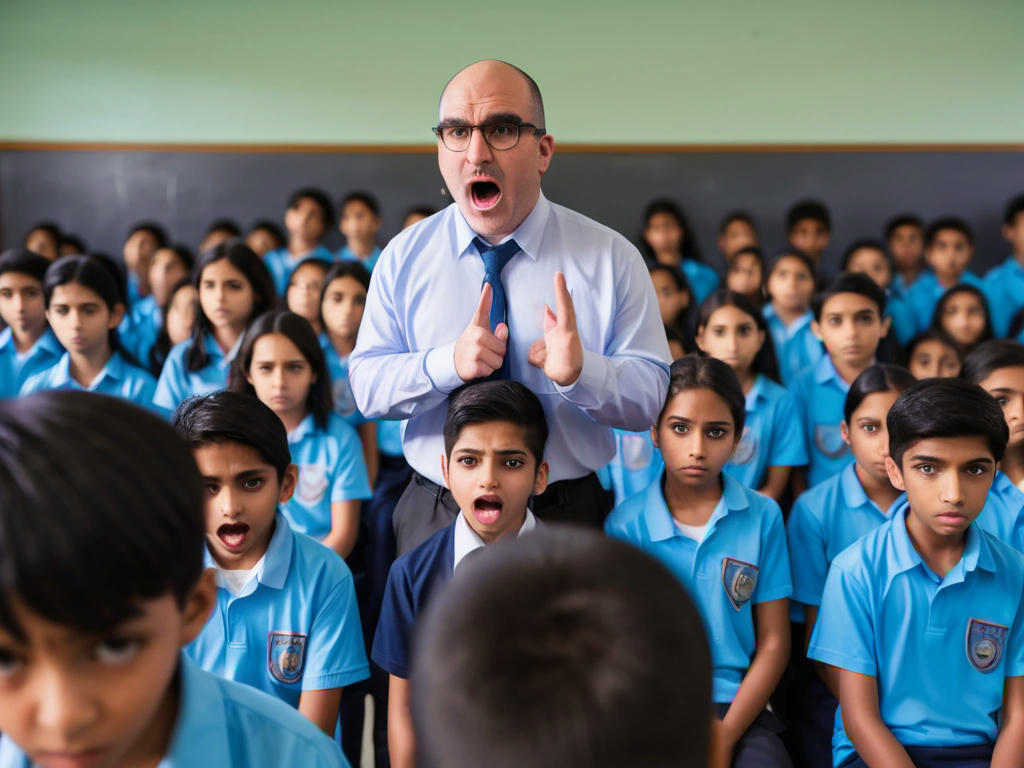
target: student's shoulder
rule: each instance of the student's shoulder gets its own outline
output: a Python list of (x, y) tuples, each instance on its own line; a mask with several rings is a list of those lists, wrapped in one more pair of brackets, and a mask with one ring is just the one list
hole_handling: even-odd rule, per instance
[(905, 515), (906, 506), (898, 506), (891, 518), (862, 537), (843, 550), (833, 559), (831, 567), (838, 569), (867, 583), (874, 578), (887, 579), (889, 555), (893, 542), (893, 524), (897, 515)]
[(343, 445), (359, 440), (358, 434), (355, 429), (348, 421), (332, 410), (328, 416), (326, 427), (324, 431), (327, 436)]
[(411, 550), (397, 558), (392, 565), (389, 580), (393, 578), (401, 578), (412, 584), (420, 583), (427, 577), (440, 571), (451, 570), (454, 564), (446, 559), (454, 554), (453, 545), (455, 523), (451, 523), (433, 534)]
[(625, 499), (613, 508), (605, 520), (605, 531), (609, 534), (621, 537), (624, 536), (634, 540), (640, 537), (645, 529), (643, 519), (646, 509), (652, 502), (652, 494), (660, 494), (661, 473), (660, 472), (650, 486)]
[(723, 474), (725, 502), (730, 511), (741, 510), (769, 525), (782, 521), (781, 509), (776, 501), (754, 490), (727, 474)]
[(38, 391), (52, 388), (51, 377), (56, 366), (55, 364), (29, 376), (23, 383), (20, 390), (20, 395), (26, 395)]
[(994, 534), (974, 524), (974, 528), (982, 538), (992, 556), (994, 570), (999, 576), (1000, 583), (1005, 584), (1011, 593), (1019, 597), (1024, 594), (1024, 556), (1011, 545), (999, 538)]
[(824, 520), (829, 510), (835, 506), (837, 495), (841, 493), (842, 478), (843, 473), (839, 472), (818, 484), (801, 493), (794, 503), (791, 513), (791, 521), (798, 515), (820, 520)]
[(193, 342), (191, 337), (172, 346), (166, 357), (163, 369), (165, 371), (171, 368), (182, 368), (184, 365), (184, 359)]
[[(332, 550), (308, 535), (292, 530), (293, 540), (293, 556), (289, 576), (292, 581), (307, 589), (316, 586), (322, 586), (328, 589), (332, 589), (339, 585), (353, 580), (352, 573), (345, 561)], [(279, 516), (277, 521), (287, 523), (283, 517)]]

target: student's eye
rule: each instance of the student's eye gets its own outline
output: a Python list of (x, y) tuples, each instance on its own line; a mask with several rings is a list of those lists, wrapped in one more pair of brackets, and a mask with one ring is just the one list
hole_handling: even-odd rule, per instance
[(207, 483), (205, 486), (207, 493), (212, 496), (216, 496), (220, 490), (220, 485), (216, 483)]
[(726, 332), (724, 328), (720, 327), (713, 328), (713, 335), (720, 338), (725, 336)]
[(510, 458), (505, 461), (505, 466), (513, 469), (518, 468), (524, 466), (525, 462), (521, 459), (517, 458)]
[(0, 298), (11, 299), (14, 293), (10, 290), (6, 289), (1, 291), (0, 292)]
[(133, 659), (140, 649), (142, 642), (134, 638), (114, 637), (102, 639), (94, 648), (93, 653), (96, 660), (103, 664), (115, 666), (127, 663)]
[(934, 465), (926, 464), (922, 464), (917, 466), (917, 470), (921, 473), (925, 475), (931, 475), (935, 473), (936, 469)]
[(1009, 401), (1008, 397), (1002, 396), (998, 396), (994, 398), (1001, 408), (1005, 408)]
[(362, 295), (358, 296), (354, 299), (354, 304), (361, 307), (365, 306), (366, 300), (366, 295)]
[(214, 290), (216, 284), (211, 280), (205, 280), (201, 282), (201, 287), (203, 290), (210, 291)]
[(273, 370), (273, 365), (268, 363), (262, 363), (255, 366), (259, 372), (268, 373)]
[(833, 316), (828, 319), (828, 323), (833, 326), (839, 326), (842, 322), (842, 318), (837, 316)]
[(263, 487), (264, 482), (262, 478), (246, 478), (242, 484), (244, 489), (252, 491), (253, 490), (257, 490)]
[(43, 294), (40, 288), (27, 288), (24, 292), (26, 296), (31, 298), (35, 298)]
[(741, 337), (750, 337), (753, 333), (753, 327), (749, 325), (742, 325), (738, 330), (738, 335)]
[(968, 466), (966, 471), (969, 475), (976, 476), (980, 476), (986, 474), (987, 470), (986, 466), (978, 464), (980, 465), (972, 465)]
[(288, 366), (288, 370), (293, 373), (297, 373), (303, 371), (305, 367), (302, 363), (293, 363)]
[(0, 648), (0, 680), (11, 677), (17, 673), (23, 666), (23, 661), (14, 651), (4, 648)]
[(471, 467), (475, 465), (476, 461), (475, 457), (471, 456), (461, 456), (457, 461), (460, 465), (467, 467)]
[(59, 316), (66, 316), (69, 312), (69, 308), (65, 306), (57, 306), (53, 311)]
[(689, 429), (686, 424), (677, 423), (671, 426), (672, 431), (678, 434), (683, 434), (688, 433)]
[(243, 288), (243, 284), (239, 281), (229, 281), (224, 285), (228, 290), (235, 291), (241, 291)]
[(874, 433), (878, 431), (878, 425), (872, 424), (865, 424), (861, 427), (864, 432)]
[(709, 438), (715, 439), (719, 439), (723, 437), (727, 434), (727, 430), (721, 427), (713, 427), (706, 432)]

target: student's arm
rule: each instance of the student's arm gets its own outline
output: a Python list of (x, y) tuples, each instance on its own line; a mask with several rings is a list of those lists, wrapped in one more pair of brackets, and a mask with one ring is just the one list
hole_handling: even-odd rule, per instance
[(758, 492), (778, 502), (786, 489), (791, 473), (791, 467), (785, 466), (773, 466), (768, 469), (768, 474), (764, 483)]
[(792, 496), (796, 498), (808, 489), (807, 471), (807, 467), (801, 467), (792, 469), (790, 477), (790, 484)]
[(838, 669), (841, 713), (845, 730), (859, 757), (871, 768), (915, 768), (903, 747), (881, 719), (878, 700), (877, 681), (874, 676)]
[(358, 535), (361, 500), (331, 502), (331, 508), (332, 526), (329, 534), (323, 539), (322, 543), (337, 553), (343, 559), (348, 557), (354, 547)]
[(388, 747), (391, 765), (395, 768), (415, 768), (415, 739), (412, 723), (409, 680), (391, 674), (389, 678), (388, 707)]
[(301, 692), (298, 708), (299, 712), (333, 739), (337, 725), (340, 703), (343, 689), (339, 687), (334, 689), (310, 691), (309, 690)]
[(379, 472), (379, 454), (377, 428), (376, 422), (368, 421), (356, 427), (362, 445), (369, 483), (371, 488), (375, 487)]
[(722, 766), (730, 766), (734, 747), (745, 732), (767, 705), (769, 697), (781, 678), (789, 657), (790, 639), (788, 600), (784, 598), (754, 605), (754, 610), (757, 633), (755, 653), (738, 691), (719, 729), (723, 747), (721, 751), (725, 761)]
[(1024, 764), (1024, 677), (1007, 677), (1004, 686), (1001, 727), (996, 742), (991, 763), (992, 768), (1021, 768)]
[[(837, 667), (812, 660), (815, 670), (832, 695), (838, 699), (839, 693), (839, 676)], [(804, 604), (806, 631), (804, 653), (807, 650), (816, 624), (820, 606)]]

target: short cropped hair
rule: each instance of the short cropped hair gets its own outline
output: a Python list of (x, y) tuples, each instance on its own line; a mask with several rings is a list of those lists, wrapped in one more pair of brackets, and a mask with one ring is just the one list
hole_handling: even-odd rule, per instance
[(732, 223), (738, 221), (745, 223), (752, 229), (756, 231), (757, 227), (753, 218), (749, 212), (742, 210), (734, 210), (726, 214), (721, 220), (718, 229), (718, 234), (723, 235)]
[(133, 224), (129, 230), (125, 240), (129, 239), (138, 232), (145, 232), (151, 235), (156, 242), (156, 248), (165, 248), (168, 242), (168, 237), (165, 229), (160, 225), (153, 221), (141, 221)]
[(1004, 225), (1013, 227), (1018, 216), (1024, 213), (1024, 194), (1020, 194), (1013, 198), (1008, 202), (1004, 212)]
[(524, 430), (527, 447), (539, 466), (542, 459), (548, 435), (547, 421), (541, 404), (536, 395), (522, 384), (512, 380), (473, 381), (460, 387), (451, 394), (443, 429), (446, 456), (450, 457), (452, 450), (465, 426), (495, 422), (508, 422), (521, 426)]
[(187, 399), (179, 406), (173, 417), (173, 425), (193, 450), (205, 445), (221, 443), (236, 443), (251, 447), (269, 464), (274, 467), (280, 482), (291, 460), (286, 431), (280, 418), (267, 406), (253, 396), (225, 390)]
[(831, 231), (831, 219), (828, 207), (820, 200), (801, 200), (794, 204), (787, 212), (786, 223), (787, 232), (791, 232), (798, 222), (809, 219), (821, 223), (827, 231)]
[(11, 272), (27, 275), (42, 284), (47, 270), (51, 263), (48, 259), (34, 252), (21, 248), (6, 251), (0, 254), (0, 275)]
[(961, 218), (951, 216), (947, 216), (937, 219), (928, 225), (924, 235), (924, 243), (926, 248), (932, 246), (939, 232), (949, 230), (956, 231), (963, 235), (969, 244), (973, 246), (974, 242), (973, 233), (969, 225)]
[(345, 208), (350, 202), (356, 202), (361, 203), (368, 208), (373, 215), (378, 218), (380, 217), (380, 208), (376, 197), (369, 192), (362, 190), (356, 190), (348, 193), (342, 198), (340, 205), (340, 212), (342, 216)]
[(835, 280), (812, 298), (812, 310), (816, 321), (820, 322), (823, 308), (825, 303), (836, 295), (850, 293), (864, 296), (874, 303), (878, 307), (879, 318), (885, 315), (886, 299), (885, 291), (866, 275), (861, 273), (843, 272)]
[(333, 206), (328, 195), (320, 189), (312, 187), (306, 187), (295, 190), (289, 197), (286, 208), (290, 209), (293, 208), (303, 199), (308, 199), (313, 202), (320, 208), (325, 229), (330, 226), (335, 219)]
[(170, 592), (182, 606), (203, 570), (204, 538), (202, 487), (198, 470), (188, 447), (164, 420), (120, 398), (68, 390), (50, 390), (0, 404), (0, 626), (22, 640), (23, 631), (14, 618), (11, 601), (15, 599), (49, 621), (93, 634), (103, 633), (136, 614), (138, 601), (159, 598)]
[(848, 266), (849, 262), (855, 253), (860, 250), (873, 250), (882, 254), (889, 266), (891, 272), (895, 272), (895, 266), (893, 258), (887, 246), (879, 240), (874, 238), (859, 238), (851, 243), (845, 250), (840, 263), (840, 270), (844, 272), (848, 270)]
[(650, 768), (686, 768), (707, 765), (711, 717), (710, 655), (700, 616), (683, 586), (662, 564), (628, 544), (585, 529), (550, 526), (517, 539), (499, 541), (479, 557), (460, 566), (446, 590), (427, 608), (414, 652), (412, 675), (412, 707), (418, 747), (425, 765), (440, 768), (562, 768), (569, 765), (602, 768), (641, 765)]
[(998, 369), (1010, 367), (1024, 367), (1024, 345), (1014, 339), (993, 339), (980, 343), (964, 359), (960, 377), (974, 384), (978, 384)]
[(788, 258), (793, 258), (802, 262), (809, 271), (813, 279), (817, 279), (817, 267), (814, 261), (810, 256), (799, 249), (791, 247), (779, 253), (773, 258), (769, 262), (763, 272), (763, 277), (765, 284), (772, 273), (782, 260)]
[(913, 443), (930, 438), (980, 437), (985, 440), (996, 463), (1003, 457), (1009, 436), (1008, 428), (1001, 409), (994, 399), (978, 385), (956, 378), (931, 378), (922, 380), (910, 386), (897, 398), (887, 417), (890, 456), (901, 468), (904, 453)]
[(896, 229), (905, 226), (912, 226), (924, 232), (924, 224), (921, 218), (913, 214), (900, 214), (890, 219), (886, 224), (884, 230), (884, 236), (886, 240), (891, 239)]
[(660, 423), (665, 408), (674, 397), (682, 392), (695, 389), (709, 389), (723, 399), (727, 405), (734, 423), (734, 433), (737, 439), (742, 434), (745, 421), (746, 401), (739, 381), (734, 371), (730, 366), (718, 359), (694, 352), (688, 354), (672, 363), (669, 370), (669, 384), (665, 404), (658, 418)]
[(236, 221), (228, 218), (218, 218), (211, 222), (205, 231), (204, 238), (207, 236), (216, 232), (222, 232), (226, 234), (231, 238), (237, 238), (241, 236), (242, 232), (240, 227)]

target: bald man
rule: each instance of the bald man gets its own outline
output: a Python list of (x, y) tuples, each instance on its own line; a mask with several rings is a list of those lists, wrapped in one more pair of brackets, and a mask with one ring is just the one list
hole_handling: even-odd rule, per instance
[(550, 434), (545, 454), (552, 470), (549, 489), (534, 500), (533, 510), (540, 519), (577, 521), (599, 528), (612, 503), (594, 474), (614, 455), (611, 429), (646, 430), (655, 422), (667, 390), (669, 352), (652, 285), (638, 250), (622, 236), (582, 215), (546, 200), (540, 182), (554, 155), (554, 139), (546, 132), (542, 96), (532, 77), (508, 63), (486, 59), (465, 68), (449, 81), (439, 101), (438, 164), (454, 204), (397, 235), (383, 252), (374, 273), (357, 344), (350, 361), (351, 385), (361, 413), (372, 419), (408, 419), (402, 447), (415, 473), (395, 510), (394, 523), (400, 555), (452, 521), (459, 511), (441, 482), (442, 430), (449, 393), (467, 381), (494, 376), (519, 380), (538, 395), (544, 407)]

